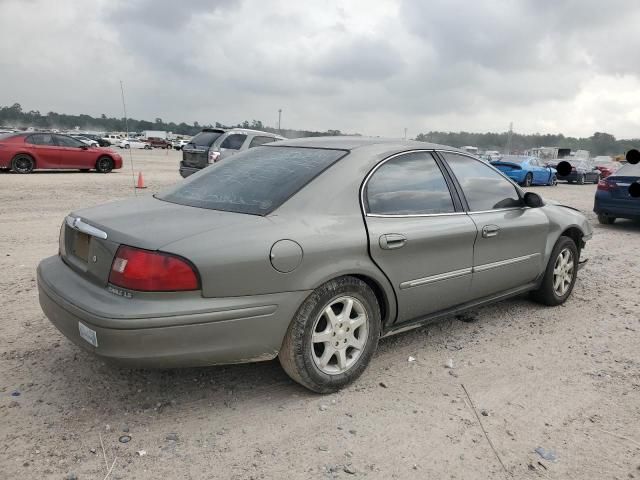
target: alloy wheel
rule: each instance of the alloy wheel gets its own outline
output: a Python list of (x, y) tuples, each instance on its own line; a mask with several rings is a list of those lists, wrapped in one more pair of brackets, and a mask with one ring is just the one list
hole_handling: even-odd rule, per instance
[(313, 326), (311, 339), (313, 360), (316, 366), (321, 372), (331, 375), (337, 375), (345, 372), (355, 365), (366, 345), (368, 336), (368, 326), (369, 320), (363, 304), (356, 298), (349, 296), (344, 296), (333, 300), (326, 306), (318, 316)]
[(570, 249), (566, 248), (561, 251), (556, 260), (553, 272), (553, 288), (556, 295), (560, 297), (564, 296), (572, 283), (575, 269), (573, 255)]

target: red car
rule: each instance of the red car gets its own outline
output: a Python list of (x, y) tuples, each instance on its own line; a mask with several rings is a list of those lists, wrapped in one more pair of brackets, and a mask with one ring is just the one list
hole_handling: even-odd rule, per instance
[(616, 172), (620, 165), (620, 164), (616, 162), (613, 162), (609, 163), (601, 164), (597, 164), (596, 163), (595, 168), (599, 170), (601, 175), (600, 174), (601, 178), (606, 178)]
[(30, 173), (36, 169), (78, 169), (84, 171), (95, 170), (102, 173), (107, 173), (113, 170), (122, 168), (122, 157), (117, 153), (107, 148), (91, 147), (78, 140), (66, 135), (39, 132), (37, 133), (18, 133), (0, 134), (0, 169), (10, 169), (17, 173)]

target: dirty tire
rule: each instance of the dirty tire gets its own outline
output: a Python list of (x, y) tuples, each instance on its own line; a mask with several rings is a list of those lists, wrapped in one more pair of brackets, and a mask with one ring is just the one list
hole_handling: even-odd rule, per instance
[(522, 184), (522, 186), (526, 187), (530, 187), (532, 185), (533, 177), (531, 173), (527, 173), (524, 180)]
[(598, 217), (598, 221), (600, 224), (609, 225), (614, 223), (616, 219), (615, 217), (610, 216), (602, 214), (598, 214), (597, 219)]
[[(541, 284), (538, 290), (531, 292), (532, 299), (540, 303), (550, 306), (556, 306), (565, 302), (571, 294), (577, 278), (578, 267), (579, 263), (579, 253), (575, 242), (570, 238), (565, 236), (561, 236), (556, 243), (551, 255)], [(559, 255), (567, 249), (571, 252), (573, 263), (573, 276), (569, 286), (565, 293), (561, 295), (557, 294), (554, 288), (554, 271)]]
[[(357, 379), (366, 368), (376, 350), (381, 330), (380, 309), (375, 294), (365, 282), (355, 277), (345, 276), (330, 281), (315, 289), (299, 308), (287, 330), (278, 358), (284, 370), (291, 378), (305, 387), (317, 393), (329, 393), (341, 389)], [(359, 301), (366, 313), (368, 323), (366, 341), (358, 358), (346, 371), (334, 374), (326, 374), (315, 364), (312, 339), (313, 331), (316, 321), (328, 305), (345, 296), (352, 297)]]
[(112, 171), (113, 167), (113, 161), (110, 157), (104, 156), (98, 159), (96, 163), (96, 171), (100, 173), (108, 173)]
[(12, 159), (11, 165), (11, 169), (15, 172), (21, 174), (26, 174), (30, 173), (34, 170), (35, 166), (35, 161), (31, 156), (24, 154), (19, 154)]

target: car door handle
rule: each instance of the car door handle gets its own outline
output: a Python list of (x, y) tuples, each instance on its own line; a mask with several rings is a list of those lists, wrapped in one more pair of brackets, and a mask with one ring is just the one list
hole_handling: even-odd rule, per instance
[(496, 225), (487, 225), (482, 228), (482, 237), (487, 238), (495, 237), (498, 235), (500, 228)]
[(382, 249), (388, 249), (386, 250), (401, 248), (407, 243), (407, 239), (404, 235), (400, 234), (390, 233), (392, 234), (384, 234), (380, 236), (379, 240), (379, 244)]

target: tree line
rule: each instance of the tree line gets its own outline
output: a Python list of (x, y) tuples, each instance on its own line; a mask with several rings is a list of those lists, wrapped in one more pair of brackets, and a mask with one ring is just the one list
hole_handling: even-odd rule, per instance
[(158, 130), (171, 132), (175, 134), (193, 136), (205, 128), (248, 128), (278, 133), (288, 138), (315, 136), (328, 136), (342, 135), (341, 130), (314, 131), (287, 129), (280, 130), (264, 125), (260, 120), (245, 121), (235, 125), (226, 125), (219, 122), (212, 124), (199, 124), (196, 120), (193, 124), (166, 122), (158, 117), (153, 121), (143, 120), (108, 117), (103, 113), (99, 118), (84, 114), (73, 115), (50, 112), (43, 114), (36, 110), (24, 111), (19, 103), (15, 103), (11, 106), (0, 106), (0, 126), (19, 128), (31, 127), (45, 129), (73, 130), (77, 127), (82, 130), (102, 132), (121, 132), (127, 130), (131, 132), (140, 132), (146, 130)]
[[(245, 121), (235, 125), (227, 125), (217, 122), (210, 124), (165, 122), (159, 117), (153, 121), (121, 118), (108, 117), (103, 113), (99, 118), (84, 114), (73, 115), (50, 112), (43, 114), (36, 110), (24, 111), (19, 103), (15, 103), (11, 106), (0, 106), (0, 125), (21, 128), (30, 127), (46, 129), (62, 129), (71, 130), (78, 127), (82, 130), (105, 131), (125, 131), (127, 126), (129, 131), (138, 132), (145, 130), (159, 130), (168, 131), (181, 135), (195, 135), (203, 128), (248, 128), (280, 134), (288, 138), (344, 135), (340, 130), (313, 131), (290, 129), (279, 129), (265, 125), (259, 120)], [(562, 134), (524, 134), (512, 133), (510, 152), (517, 153), (536, 147), (545, 146), (589, 150), (592, 156), (621, 154), (632, 148), (640, 148), (640, 139), (626, 139), (619, 140), (609, 133), (595, 132), (592, 136), (583, 138), (569, 137)], [(417, 135), (416, 140), (458, 147), (475, 146), (482, 150), (497, 150), (505, 153), (509, 140), (509, 132), (495, 133), (449, 132), (431, 131)]]

